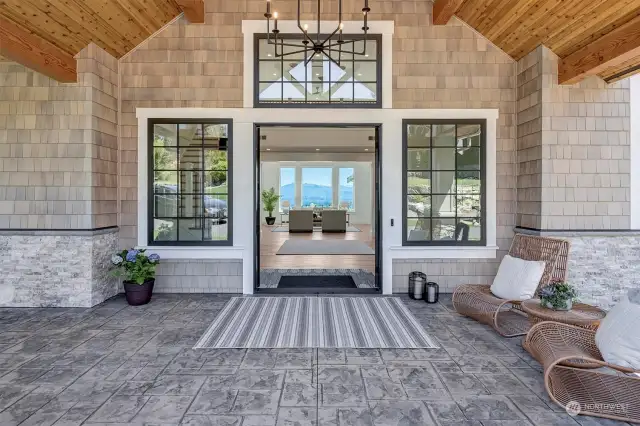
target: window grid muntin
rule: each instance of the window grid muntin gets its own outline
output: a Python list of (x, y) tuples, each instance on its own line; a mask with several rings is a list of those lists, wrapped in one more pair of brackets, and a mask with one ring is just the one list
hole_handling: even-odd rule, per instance
[[(327, 94), (329, 101), (309, 101), (308, 84), (319, 84), (310, 79), (305, 66), (305, 81), (295, 81), (303, 86), (304, 100), (284, 100), (284, 81), (260, 80), (260, 63), (265, 62), (280, 62), (280, 79), (284, 79), (284, 64), (288, 57), (262, 59), (260, 53), (260, 41), (267, 38), (267, 34), (255, 34), (254, 45), (254, 107), (275, 107), (282, 108), (303, 106), (314, 108), (321, 108), (325, 107), (334, 108), (362, 108), (368, 106), (374, 108), (382, 108), (382, 37), (378, 34), (368, 34), (367, 44), (375, 40), (376, 46), (374, 60), (366, 57), (362, 59), (357, 55), (349, 55), (351, 59), (343, 59), (342, 62), (348, 62), (352, 64), (353, 72), (352, 79), (350, 83), (352, 91), (352, 99), (344, 101), (331, 101), (332, 88), (330, 86)], [(376, 63), (376, 81), (355, 81), (355, 63)], [(355, 96), (355, 87), (356, 83), (375, 85), (375, 101), (356, 101)], [(260, 84), (277, 84), (281, 85), (279, 101), (268, 101), (260, 100)], [(302, 40), (303, 36), (296, 34), (279, 34), (286, 40)], [(344, 40), (364, 40), (361, 35), (345, 35)], [(331, 78), (331, 66), (329, 66), (329, 77), (328, 84), (332, 83)], [(305, 52), (304, 61), (308, 58), (309, 53)], [(268, 49), (273, 49), (273, 45), (267, 45)], [(292, 80), (288, 82), (293, 84)]]
[[(232, 185), (231, 181), (232, 171), (232, 119), (149, 119), (148, 131), (149, 145), (150, 149), (148, 173), (149, 178), (148, 221), (148, 236), (147, 240), (149, 245), (189, 246), (232, 245)], [(201, 220), (208, 218), (204, 213), (206, 195), (213, 195), (227, 200), (227, 216), (226, 220), (227, 238), (223, 240), (205, 240), (205, 225), (200, 232), (201, 240), (180, 240), (180, 221)], [(180, 169), (180, 126), (190, 124), (199, 125), (201, 130), (200, 145), (187, 145), (186, 147), (200, 149), (200, 169)], [(207, 144), (205, 129), (206, 125), (226, 125), (226, 150), (221, 150), (218, 144), (217, 149), (226, 153), (226, 169), (209, 169), (205, 167), (206, 160), (205, 151), (214, 149), (217, 145)], [(206, 172), (226, 172), (227, 192), (212, 194), (205, 192)], [(157, 192), (155, 188), (155, 172), (176, 172), (176, 192), (172, 194)], [(176, 151), (176, 169), (156, 169), (154, 160), (155, 150), (159, 147)], [(175, 126), (175, 145), (165, 146), (155, 144), (155, 128), (156, 124), (167, 124)], [(154, 236), (155, 226), (155, 220), (172, 220), (176, 225), (175, 240), (155, 240)], [(156, 216), (155, 213), (157, 209), (156, 200), (157, 195), (175, 197), (177, 216)], [(201, 196), (201, 216), (187, 215), (181, 216), (182, 196)], [(201, 175), (198, 191), (180, 192), (181, 183), (180, 174), (184, 172), (193, 172)]]
[[(482, 245), (486, 243), (486, 154), (486, 120), (451, 119), (437, 120), (424, 120), (404, 119), (403, 124), (403, 245), (445, 246), (456, 245), (469, 246)], [(455, 170), (449, 169), (434, 169), (434, 159), (433, 150), (448, 148), (457, 151), (458, 129), (459, 125), (479, 125), (480, 131), (479, 146), (472, 145), (468, 148), (478, 148), (479, 168), (471, 170), (458, 170), (458, 155), (454, 154), (454, 164)], [(459, 220), (478, 220), (481, 228), (481, 235), (480, 240), (457, 241), (454, 227), (454, 240), (435, 240), (433, 233), (434, 228), (433, 223), (434, 219), (445, 220), (453, 220), (456, 227)], [(438, 172), (454, 172), (455, 193), (449, 193), (433, 192), (433, 171)], [(455, 124), (454, 146), (434, 145), (433, 126), (445, 124)], [(458, 193), (458, 174), (462, 172), (470, 172), (479, 173), (480, 192)], [(433, 196), (453, 196), (455, 200), (454, 217), (434, 216), (433, 201)], [(430, 179), (429, 183), (430, 193), (408, 193), (409, 187), (409, 173), (429, 173)], [(460, 195), (478, 197), (480, 201), (480, 210), (477, 216), (458, 215), (458, 200)], [(429, 146), (421, 146), (409, 145), (409, 136), (408, 131), (409, 127), (418, 125), (429, 125)], [(408, 208), (409, 196), (429, 197), (429, 215), (408, 216)], [(422, 220), (429, 220), (429, 240), (409, 240), (408, 235), (410, 229), (409, 220), (418, 222)], [(409, 169), (409, 150), (425, 150), (429, 152), (429, 169)]]

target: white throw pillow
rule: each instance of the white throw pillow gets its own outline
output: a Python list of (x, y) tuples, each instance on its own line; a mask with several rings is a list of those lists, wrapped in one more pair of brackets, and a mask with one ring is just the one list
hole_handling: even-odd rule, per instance
[(595, 336), (595, 342), (603, 357), (603, 359), (609, 363), (640, 370), (640, 304), (632, 303), (630, 299), (634, 300), (630, 292), (629, 297), (624, 297), (622, 301), (614, 306), (607, 314), (601, 322)]
[(496, 296), (503, 299), (524, 301), (533, 298), (541, 278), (545, 269), (545, 261), (529, 261), (507, 255), (503, 259), (500, 265), (496, 276), (491, 287), (491, 292)]

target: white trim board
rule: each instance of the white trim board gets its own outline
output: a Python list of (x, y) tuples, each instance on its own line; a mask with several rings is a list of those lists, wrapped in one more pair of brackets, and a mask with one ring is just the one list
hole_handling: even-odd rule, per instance
[(631, 198), (630, 215), (630, 228), (636, 230), (640, 230), (640, 75), (635, 75), (630, 78), (630, 194)]
[[(148, 187), (147, 160), (148, 156), (147, 137), (149, 118), (227, 118), (233, 120), (233, 229), (234, 247), (225, 247), (189, 249), (166, 247), (150, 249), (168, 258), (187, 254), (194, 259), (227, 259), (232, 258), (243, 259), (243, 289), (245, 294), (252, 294), (254, 271), (253, 249), (255, 230), (253, 188), (253, 167), (253, 149), (254, 123), (308, 123), (381, 124), (382, 194), (383, 200), (381, 208), (383, 278), (382, 287), (384, 294), (392, 294), (392, 259), (415, 258), (450, 258), (451, 249), (440, 247), (402, 247), (402, 168), (402, 120), (414, 118), (427, 119), (487, 119), (486, 133), (487, 152), (486, 161), (486, 211), (487, 243), (486, 247), (458, 250), (455, 258), (495, 258), (497, 250), (497, 187), (496, 146), (498, 109), (323, 109), (309, 115), (309, 109), (287, 109), (283, 119), (283, 110), (275, 109), (138, 108), (136, 113), (138, 118), (138, 243), (142, 248), (147, 245), (147, 229)], [(396, 223), (391, 227), (391, 219)]]

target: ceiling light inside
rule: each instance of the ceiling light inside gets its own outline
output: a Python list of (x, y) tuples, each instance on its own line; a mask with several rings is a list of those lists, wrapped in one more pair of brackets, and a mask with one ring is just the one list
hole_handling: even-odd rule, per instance
[(317, 151), (320, 151), (320, 149), (318, 148), (314, 149)]

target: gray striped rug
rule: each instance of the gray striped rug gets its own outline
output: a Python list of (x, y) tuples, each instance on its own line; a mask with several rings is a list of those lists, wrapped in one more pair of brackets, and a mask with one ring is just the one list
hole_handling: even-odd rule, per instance
[(434, 348), (438, 347), (403, 302), (398, 298), (372, 297), (234, 297), (227, 304), (195, 346), (196, 348)]

